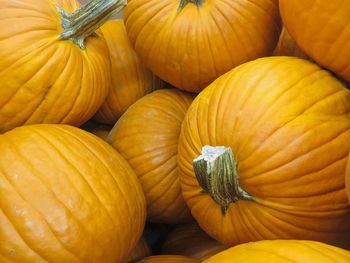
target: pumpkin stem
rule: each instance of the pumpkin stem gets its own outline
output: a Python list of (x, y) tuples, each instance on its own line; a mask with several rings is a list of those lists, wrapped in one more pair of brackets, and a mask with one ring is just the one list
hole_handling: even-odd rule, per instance
[(179, 5), (178, 10), (181, 10), (186, 4), (191, 3), (195, 4), (199, 7), (203, 4), (204, 0), (180, 0), (180, 4)]
[(113, 14), (118, 12), (123, 9), (126, 5), (125, 0), (91, 0), (83, 5), (72, 13), (68, 13), (60, 7), (56, 7), (60, 13), (62, 17), (62, 21), (63, 33), (59, 36), (63, 39), (67, 40), (71, 40), (75, 43), (78, 44), (81, 49), (84, 49), (84, 39), (93, 34), (96, 29), (103, 25)]
[(240, 187), (239, 182), (239, 177), (237, 171), (237, 165), (232, 151), (230, 147), (218, 146), (214, 147), (206, 145), (202, 149), (201, 155), (194, 159), (193, 164), (195, 175), (202, 189), (202, 192), (208, 193), (212, 198), (216, 202), (221, 206), (222, 213), (225, 214), (230, 203), (233, 203), (239, 200), (245, 200), (254, 201), (253, 197), (251, 196)]

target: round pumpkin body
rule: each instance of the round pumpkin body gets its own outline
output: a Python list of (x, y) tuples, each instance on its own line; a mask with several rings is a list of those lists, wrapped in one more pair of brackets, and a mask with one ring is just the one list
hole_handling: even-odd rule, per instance
[(110, 66), (108, 58), (109, 54), (106, 43), (97, 35), (85, 39), (83, 48), (70, 40), (65, 40), (60, 37), (64, 31), (62, 25), (62, 17), (57, 8), (58, 6), (70, 14), (80, 6), (76, 0), (59, 0), (55, 1), (45, 0), (38, 1), (32, 0), (15, 1), (11, 0), (0, 0), (0, 9), (5, 11), (0, 19), (0, 55), (1, 59), (0, 68), (0, 133), (25, 124), (44, 123), (65, 123), (78, 126), (92, 117), (101, 105), (109, 91), (110, 81)]
[(236, 246), (218, 254), (203, 262), (204, 263), (229, 263), (233, 262), (238, 263), (248, 262), (253, 263), (288, 263), (293, 262), (298, 263), (302, 263), (306, 262), (311, 263), (331, 263), (335, 262), (344, 263), (350, 262), (350, 252), (340, 248), (313, 241), (295, 240), (264, 240), (266, 241), (253, 242)]
[(279, 40), (275, 49), (273, 53), (273, 55), (278, 56), (293, 56), (302, 58), (306, 59), (308, 58), (306, 54), (300, 49), (295, 41), (290, 35), (286, 29), (287, 28), (283, 27), (280, 36)]
[[(178, 163), (183, 194), (192, 214), (202, 228), (213, 237), (223, 243), (231, 245), (265, 239), (307, 239), (342, 245), (350, 239), (350, 210), (347, 204), (344, 177), (346, 158), (350, 148), (350, 92), (328, 72), (308, 61), (293, 57), (267, 57), (241, 65), (218, 79), (198, 95), (190, 107), (183, 122), (178, 149)], [(233, 153), (230, 168), (235, 174), (226, 181), (211, 180), (209, 186), (199, 182), (203, 173), (194, 173), (193, 163), (203, 150), (210, 149), (205, 145), (227, 147), (231, 148)]]
[(162, 79), (176, 87), (191, 92), (198, 92), (218, 77), (238, 65), (253, 59), (271, 54), (277, 42), (280, 28), (278, 5), (278, 0), (256, 0), (252, 1), (244, 0), (219, 0), (215, 1), (203, 0), (132, 0), (125, 9), (124, 16), (127, 32), (133, 46), (142, 61), (153, 72)]
[(300, 1), (280, 0), (280, 10), (283, 21), (288, 31), (295, 40), (301, 49), (310, 57), (319, 64), (329, 69), (346, 80), (350, 82), (350, 50), (349, 46), (350, 38), (350, 1), (337, 0), (330, 2), (325, 0), (317, 1), (312, 0)]
[(228, 248), (226, 246), (221, 244), (217, 241), (208, 236), (197, 224), (193, 223), (178, 226), (174, 230), (170, 232), (163, 244), (162, 249), (162, 254), (181, 255), (203, 260), (208, 258)]
[(141, 263), (198, 263), (202, 261), (195, 259), (183, 256), (173, 255), (161, 255), (159, 256), (154, 256), (148, 257), (140, 261), (137, 262)]
[(126, 110), (129, 106), (145, 95), (163, 86), (161, 80), (154, 75), (141, 63), (131, 45), (126, 33), (123, 20), (110, 20), (101, 27), (101, 31), (108, 46), (110, 54), (111, 66), (111, 88), (105, 101), (93, 119), (103, 123), (114, 125), (117, 120)]
[(143, 238), (140, 239), (140, 240), (134, 248), (123, 262), (128, 263), (135, 262), (138, 260), (142, 259), (151, 255), (151, 249), (148, 244), (146, 240)]
[(192, 100), (192, 96), (181, 91), (173, 89), (171, 90), (159, 90), (147, 95), (132, 105), (118, 121), (112, 130), (108, 138), (110, 143), (129, 163), (139, 178), (145, 194), (147, 203), (147, 217), (151, 222), (168, 223), (179, 223), (191, 220), (190, 213), (182, 197), (177, 166), (177, 149), (179, 136), (182, 122), (186, 112)]
[(126, 161), (109, 145), (99, 138), (80, 129), (66, 125), (39, 124), (19, 127), (0, 136), (0, 145), (2, 152), (0, 163), (0, 262), (104, 262), (109, 263), (121, 262), (136, 244), (142, 233), (145, 221), (145, 199), (138, 179)]

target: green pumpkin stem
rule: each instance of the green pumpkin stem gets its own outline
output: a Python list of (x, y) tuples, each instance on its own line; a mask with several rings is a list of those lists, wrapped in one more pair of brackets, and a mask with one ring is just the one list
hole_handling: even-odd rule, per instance
[(179, 5), (178, 10), (181, 10), (186, 4), (191, 3), (195, 4), (199, 7), (202, 6), (202, 5), (204, 1), (205, 0), (180, 0), (180, 1)]
[(114, 14), (122, 10), (126, 5), (125, 0), (91, 0), (83, 5), (72, 13), (68, 13), (60, 7), (56, 7), (60, 13), (62, 17), (62, 23), (63, 31), (60, 35), (61, 39), (70, 40), (77, 44), (80, 48), (84, 49), (84, 41), (87, 37), (91, 35), (101, 26)]
[(195, 175), (203, 191), (211, 196), (213, 200), (221, 206), (222, 213), (225, 214), (230, 203), (233, 203), (239, 200), (245, 200), (254, 201), (253, 197), (251, 196), (240, 187), (239, 182), (239, 177), (237, 171), (237, 165), (232, 151), (230, 147), (218, 146), (214, 147), (205, 145), (202, 149), (201, 155), (194, 159), (193, 164)]

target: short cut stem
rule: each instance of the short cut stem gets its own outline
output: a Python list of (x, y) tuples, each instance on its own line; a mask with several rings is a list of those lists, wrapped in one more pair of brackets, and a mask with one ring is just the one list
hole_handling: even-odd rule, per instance
[(254, 201), (253, 197), (251, 196), (240, 187), (239, 182), (239, 177), (237, 171), (237, 165), (232, 151), (230, 147), (218, 146), (214, 147), (205, 145), (202, 149), (202, 154), (193, 161), (194, 172), (199, 183), (204, 192), (209, 194), (215, 202), (221, 206), (222, 212), (225, 215), (230, 203), (233, 203), (239, 200), (245, 200)]
[(60, 13), (62, 17), (62, 23), (63, 31), (60, 36), (63, 39), (68, 40), (68, 39), (79, 45), (80, 48), (84, 49), (84, 42), (87, 37), (91, 35), (101, 26), (114, 14), (122, 10), (126, 5), (125, 0), (91, 0), (83, 5), (72, 13), (68, 13), (60, 7), (56, 7)]
[(181, 10), (186, 4), (191, 3), (195, 4), (199, 7), (202, 6), (202, 5), (204, 1), (205, 0), (180, 0), (180, 1), (179, 5), (178, 10)]

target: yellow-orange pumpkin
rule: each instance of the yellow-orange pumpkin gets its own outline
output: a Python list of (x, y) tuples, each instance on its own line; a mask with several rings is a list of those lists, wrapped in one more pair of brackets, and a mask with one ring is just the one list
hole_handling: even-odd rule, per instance
[(143, 238), (141, 238), (141, 239), (134, 248), (128, 256), (123, 262), (128, 263), (132, 263), (149, 256), (152, 254), (151, 249), (148, 244), (146, 240)]
[(112, 263), (121, 262), (136, 244), (142, 234), (146, 214), (145, 200), (141, 186), (135, 174), (126, 161), (109, 145), (98, 137), (77, 128), (66, 125), (40, 124), (19, 127), (0, 136), (0, 147), (2, 151), (0, 162), (0, 262), (95, 262)]
[[(178, 149), (178, 160), (182, 188), (184, 197), (199, 225), (210, 235), (223, 243), (231, 245), (265, 239), (307, 239), (342, 245), (350, 240), (350, 208), (347, 203), (344, 175), (346, 160), (350, 147), (350, 92), (327, 71), (308, 61), (293, 57), (268, 57), (249, 62), (236, 68), (218, 79), (198, 95), (190, 107), (183, 122)], [(195, 174), (193, 164), (197, 168)]]
[(326, 1), (328, 0), (306, 0), (301, 1), (279, 0), (280, 10), (283, 21), (288, 31), (298, 44), (303, 51), (315, 61), (321, 65), (331, 70), (346, 80), (350, 81), (350, 26), (350, 1), (338, 0)]
[(179, 223), (191, 220), (190, 213), (181, 194), (177, 163), (177, 149), (179, 136), (182, 122), (186, 112), (192, 101), (192, 96), (184, 92), (174, 89), (156, 90), (142, 98), (130, 107), (122, 117), (117, 122), (107, 139), (111, 144), (129, 163), (139, 178), (145, 194), (147, 202), (147, 217), (151, 222), (168, 223)]
[(127, 32), (132, 44), (140, 58), (157, 76), (176, 87), (192, 92), (198, 92), (221, 75), (236, 66), (250, 60), (270, 54), (277, 43), (280, 29), (278, 5), (278, 0), (217, 0), (213, 1), (205, 0), (134, 0), (129, 2), (124, 11), (124, 16)]
[(170, 232), (163, 244), (162, 249), (162, 254), (181, 255), (199, 259), (203, 260), (208, 258), (228, 248), (227, 246), (221, 244), (217, 241), (208, 236), (197, 224), (193, 223), (190, 224), (180, 225)]
[(110, 131), (111, 131), (112, 127), (112, 126), (107, 125), (98, 123), (93, 121), (90, 121), (79, 127), (99, 137), (104, 140), (106, 140)]
[(295, 41), (290, 35), (286, 29), (287, 28), (283, 27), (280, 36), (277, 46), (275, 48), (273, 55), (278, 56), (294, 56), (302, 58), (308, 58), (306, 54), (300, 49)]
[(112, 79), (110, 91), (105, 101), (93, 119), (103, 123), (114, 125), (117, 120), (126, 110), (129, 106), (145, 95), (163, 86), (161, 80), (154, 75), (140, 62), (128, 39), (123, 21), (124, 20), (110, 20), (101, 27), (101, 31), (108, 46), (110, 54), (111, 68), (111, 77)]
[(148, 257), (140, 261), (137, 262), (141, 263), (198, 263), (202, 261), (195, 259), (183, 256), (173, 255), (161, 255), (159, 256), (154, 256)]
[(347, 193), (348, 199), (350, 204), (350, 153), (349, 151), (349, 155), (346, 168), (345, 174), (346, 178), (345, 178)]
[(236, 246), (218, 254), (202, 262), (205, 263), (264, 263), (288, 263), (292, 262), (299, 263), (346, 263), (350, 262), (350, 252), (346, 250), (336, 247), (313, 241), (295, 240), (264, 240), (266, 241), (253, 242)]
[[(103, 102), (109, 90), (110, 82), (110, 69), (108, 49), (104, 40), (97, 35), (89, 36), (115, 8), (122, 8), (125, 4), (123, 0), (109, 0), (102, 2), (95, 0), (84, 6), (72, 15), (67, 15), (79, 7), (79, 3), (75, 0), (58, 0), (54, 1), (46, 0), (0, 0), (0, 7), (2, 14), (0, 18), (0, 81), (1, 85), (0, 94), (0, 133), (25, 124), (42, 123), (66, 123), (79, 126), (93, 116)], [(81, 24), (84, 19), (95, 23)], [(62, 8), (61, 13), (58, 11), (58, 7)]]

